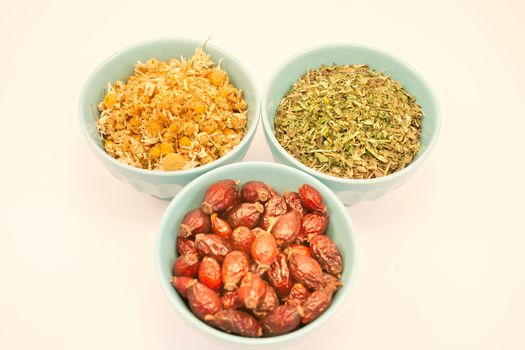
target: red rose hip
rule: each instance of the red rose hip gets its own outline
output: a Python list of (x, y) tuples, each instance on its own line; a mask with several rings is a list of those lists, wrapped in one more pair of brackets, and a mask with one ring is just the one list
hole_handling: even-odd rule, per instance
[(301, 200), (302, 206), (308, 210), (313, 211), (326, 212), (326, 207), (323, 202), (321, 194), (315, 189), (311, 186), (307, 184), (303, 184), (299, 189), (299, 196)]
[(266, 291), (266, 284), (258, 275), (251, 272), (247, 272), (244, 276), (239, 287), (237, 291), (240, 298), (246, 308), (251, 309), (255, 309), (260, 299), (263, 298)]
[(237, 184), (234, 180), (226, 179), (217, 182), (211, 185), (207, 190), (204, 197), (201, 207), (202, 211), (207, 214), (210, 214), (214, 212), (220, 212), (227, 209), (232, 206), (235, 201), (239, 195), (238, 193)]
[(172, 271), (173, 276), (181, 276), (192, 277), (192, 278), (196, 276), (199, 268), (199, 260), (196, 254), (187, 254), (186, 255), (182, 255), (176, 258), (173, 264)]
[(266, 202), (269, 197), (269, 190), (268, 186), (264, 183), (260, 181), (248, 181), (242, 186), (241, 191), (241, 198), (243, 202), (248, 202), (252, 203), (259, 202)]
[(237, 286), (241, 280), (248, 271), (249, 265), (249, 259), (246, 253), (238, 250), (234, 250), (227, 254), (223, 262), (221, 271), (222, 279), (223, 284), (226, 291), (231, 291), (237, 288)]
[(214, 257), (205, 256), (200, 263), (198, 274), (198, 278), (201, 283), (207, 286), (212, 289), (216, 290), (220, 289), (222, 285), (221, 272), (221, 266)]
[(210, 217), (204, 213), (199, 207), (187, 213), (183, 218), (179, 228), (178, 235), (187, 238), (194, 235), (198, 233), (209, 233), (211, 226)]
[(187, 290), (188, 303), (192, 311), (199, 319), (203, 319), (207, 315), (214, 314), (220, 310), (222, 304), (221, 300), (216, 292), (210, 288), (199, 282), (197, 282)]
[(335, 276), (339, 277), (343, 269), (343, 260), (339, 250), (334, 242), (328, 237), (324, 235), (318, 235), (310, 238), (310, 250), (312, 254), (318, 261), (321, 267), (327, 272)]
[(247, 337), (260, 337), (262, 333), (261, 327), (255, 318), (246, 312), (232, 309), (227, 309), (225, 310), (221, 310), (213, 315), (207, 315), (203, 318), (208, 324), (225, 332), (239, 335)]

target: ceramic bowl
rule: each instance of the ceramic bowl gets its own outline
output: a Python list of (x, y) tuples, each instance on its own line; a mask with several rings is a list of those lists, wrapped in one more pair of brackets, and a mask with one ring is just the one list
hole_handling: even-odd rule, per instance
[(106, 59), (94, 70), (87, 80), (81, 92), (79, 104), (80, 122), (81, 128), (91, 148), (107, 169), (118, 179), (130, 185), (137, 190), (164, 199), (172, 198), (182, 188), (188, 183), (205, 172), (223, 165), (239, 161), (243, 158), (249, 147), (258, 124), (260, 109), (259, 95), (254, 80), (246, 68), (239, 61), (226, 51), (211, 44), (207, 43), (205, 49), (215, 63), (221, 62), (221, 66), (228, 72), (231, 83), (239, 89), (243, 90), (245, 100), (248, 106), (248, 114), (247, 131), (241, 142), (228, 154), (208, 164), (193, 169), (178, 171), (155, 171), (136, 168), (125, 164), (109, 156), (104, 150), (96, 125), (99, 114), (97, 107), (105, 93), (108, 83), (118, 80), (126, 81), (127, 77), (133, 74), (134, 66), (138, 61), (144, 62), (150, 58), (165, 60), (172, 58), (191, 57), (197, 47), (202, 47), (205, 42), (196, 40), (181, 38), (169, 38), (142, 42), (125, 48)]
[[(357, 259), (357, 252), (355, 234), (351, 219), (345, 207), (337, 197), (329, 188), (313, 177), (297, 169), (276, 163), (254, 162), (242, 162), (221, 167), (213, 170), (201, 176), (190, 183), (175, 196), (167, 208), (162, 218), (158, 232), (155, 250), (155, 262), (162, 289), (177, 312), (188, 324), (200, 330), (202, 334), (231, 343), (235, 343), (243, 345), (274, 345), (295, 340), (313, 332), (324, 323), (328, 323), (329, 319), (340, 308), (347, 297), (356, 277)], [(194, 316), (184, 301), (170, 284), (172, 263), (176, 257), (175, 246), (178, 228), (185, 213), (199, 206), (206, 190), (211, 184), (222, 179), (235, 179), (243, 183), (250, 180), (260, 180), (270, 185), (280, 192), (297, 190), (304, 183), (310, 184), (320, 192), (327, 207), (330, 220), (326, 234), (334, 240), (338, 246), (344, 259), (344, 267), (342, 278), (344, 284), (334, 296), (331, 306), (315, 321), (297, 330), (285, 335), (266, 338), (247, 338), (226, 333), (209, 326)]]
[[(430, 153), (437, 141), (440, 129), (440, 110), (436, 97), (431, 88), (422, 76), (406, 63), (393, 55), (377, 49), (359, 45), (340, 43), (315, 47), (302, 52), (291, 58), (281, 65), (276, 71), (266, 87), (262, 100), (262, 118), (265, 136), (268, 144), (276, 161), (295, 167), (312, 175), (328, 186), (347, 206), (363, 201), (376, 199), (401, 185), (419, 168)], [(294, 158), (280, 145), (274, 134), (274, 119), (278, 105), (291, 88), (293, 83), (306, 73), (308, 69), (316, 69), (323, 65), (330, 66), (334, 64), (367, 64), (372, 68), (385, 74), (399, 81), (423, 108), (424, 114), (422, 121), (421, 150), (413, 161), (405, 168), (392, 174), (380, 178), (368, 179), (344, 179), (325, 174), (308, 167)]]

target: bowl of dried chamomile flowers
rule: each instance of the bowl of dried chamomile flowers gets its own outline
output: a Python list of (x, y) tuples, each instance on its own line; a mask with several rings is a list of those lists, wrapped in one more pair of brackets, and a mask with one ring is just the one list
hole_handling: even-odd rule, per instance
[(200, 175), (219, 166), (239, 161), (243, 158), (253, 138), (259, 119), (259, 96), (254, 80), (244, 65), (226, 51), (203, 41), (181, 38), (152, 40), (140, 43), (125, 48), (103, 61), (88, 78), (81, 93), (79, 109), (81, 129), (94, 153), (114, 176), (139, 191), (164, 199), (172, 198), (185, 185)]
[(267, 85), (262, 100), (262, 117), (265, 136), (275, 160), (302, 170), (317, 178), (333, 190), (346, 205), (379, 198), (389, 191), (403, 184), (426, 159), (436, 143), (440, 128), (440, 111), (437, 99), (430, 86), (420, 74), (397, 57), (377, 49), (354, 44), (329, 44), (306, 50), (291, 58), (279, 67)]

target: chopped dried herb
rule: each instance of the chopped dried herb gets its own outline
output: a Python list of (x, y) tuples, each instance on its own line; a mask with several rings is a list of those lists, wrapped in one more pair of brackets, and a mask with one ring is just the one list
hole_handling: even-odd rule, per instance
[(97, 122), (97, 127), (103, 138), (104, 148), (108, 154), (122, 162), (135, 167), (147, 169), (170, 170), (190, 169), (211, 162), (231, 151), (242, 139), (246, 130), (246, 122), (247, 106), (240, 91), (229, 82), (228, 75), (220, 66), (216, 66), (202, 48), (197, 48), (193, 56), (188, 59), (161, 61), (153, 58), (144, 63), (138, 62), (135, 66), (134, 74), (129, 77), (126, 82), (118, 81), (109, 85), (107, 93), (98, 107), (102, 114)]
[(395, 172), (407, 166), (417, 154), (420, 148), (422, 109), (399, 82), (372, 69), (365, 65), (332, 65), (310, 70), (295, 83), (290, 91), (281, 101), (275, 117), (275, 135), (280, 144), (295, 158), (309, 167), (327, 174), (344, 178), (362, 179), (381, 177)]

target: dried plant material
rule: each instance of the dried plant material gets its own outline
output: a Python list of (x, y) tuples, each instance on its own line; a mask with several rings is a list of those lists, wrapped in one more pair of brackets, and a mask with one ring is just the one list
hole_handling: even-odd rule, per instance
[(220, 66), (216, 66), (202, 48), (198, 48), (190, 59), (174, 59), (164, 62), (153, 58), (144, 63), (139, 62), (135, 65), (134, 74), (128, 78), (126, 83), (119, 81), (109, 85), (107, 93), (98, 107), (102, 114), (96, 124), (104, 142), (104, 148), (109, 155), (126, 164), (143, 169), (172, 170), (190, 169), (214, 161), (231, 151), (242, 139), (246, 131), (247, 117), (247, 106), (243, 98), (243, 94), (230, 83), (227, 74)]
[(295, 83), (290, 91), (281, 101), (275, 117), (275, 135), (280, 144), (295, 158), (307, 166), (330, 175), (345, 178), (361, 179), (381, 177), (395, 172), (407, 166), (417, 154), (420, 148), (422, 109), (399, 82), (371, 69), (366, 65), (332, 65), (309, 71)]

